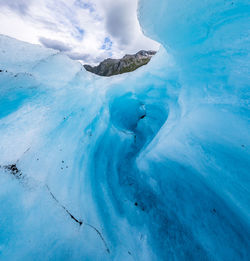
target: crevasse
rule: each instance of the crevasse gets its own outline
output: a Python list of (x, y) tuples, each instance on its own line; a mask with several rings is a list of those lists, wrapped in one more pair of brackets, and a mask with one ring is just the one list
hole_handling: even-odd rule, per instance
[(0, 242), (0, 260), (36, 261), (57, 260), (248, 260), (250, 245), (249, 207), (250, 203), (250, 155), (249, 118), (250, 52), (249, 21), (250, 7), (248, 1), (140, 0), (138, 12), (140, 22), (144, 33), (162, 44), (161, 49), (148, 65), (130, 74), (105, 79), (86, 72), (81, 65), (54, 51), (25, 43), (4, 36), (0, 37)]

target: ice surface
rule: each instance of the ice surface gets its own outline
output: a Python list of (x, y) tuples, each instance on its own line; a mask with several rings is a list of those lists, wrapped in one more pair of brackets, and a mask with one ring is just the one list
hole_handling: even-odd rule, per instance
[(15, 40), (4, 36), (0, 37), (0, 232), (0, 260), (6, 261), (103, 260), (249, 260), (250, 238), (250, 177), (249, 94), (250, 72), (249, 3), (245, 1), (151, 0), (140, 0), (139, 19), (145, 33), (162, 44), (162, 48), (149, 64), (132, 73), (105, 79), (86, 72), (81, 65), (54, 51)]

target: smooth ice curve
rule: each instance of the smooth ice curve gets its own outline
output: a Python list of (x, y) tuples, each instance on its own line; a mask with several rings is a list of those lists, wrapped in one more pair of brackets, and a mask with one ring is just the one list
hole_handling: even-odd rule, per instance
[(81, 65), (54, 51), (25, 43), (4, 36), (0, 38), (0, 260), (10, 261), (83, 260), (248, 260), (250, 245), (250, 167), (249, 104), (250, 70), (249, 1), (140, 0), (138, 14), (144, 33), (162, 44), (162, 48), (147, 66), (127, 75), (104, 79), (86, 72)]

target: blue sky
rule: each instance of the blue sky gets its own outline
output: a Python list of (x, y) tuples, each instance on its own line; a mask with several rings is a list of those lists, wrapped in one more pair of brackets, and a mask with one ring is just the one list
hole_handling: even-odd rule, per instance
[(118, 58), (127, 53), (135, 53), (142, 49), (151, 50), (157, 50), (159, 45), (142, 34), (137, 18), (137, 0), (28, 0), (14, 0), (8, 1), (4, 0), (0, 0), (0, 20), (1, 22), (0, 33), (4, 34), (32, 43), (41, 44), (47, 47), (55, 49), (65, 53), (73, 59), (80, 60), (84, 63), (95, 64), (108, 57)]

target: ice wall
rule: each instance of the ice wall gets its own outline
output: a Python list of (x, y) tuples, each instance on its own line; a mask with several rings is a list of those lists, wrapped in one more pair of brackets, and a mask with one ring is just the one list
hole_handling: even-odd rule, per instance
[(17, 41), (4, 36), (0, 37), (0, 247), (0, 260), (78, 260), (248, 260), (250, 243), (249, 210), (250, 201), (249, 194), (250, 174), (249, 151), (250, 142), (249, 133), (249, 6), (247, 1), (171, 1), (140, 0), (139, 11), (141, 26), (147, 35), (161, 42), (162, 48), (149, 64), (130, 74), (104, 79), (86, 72), (82, 66), (57, 52)]

